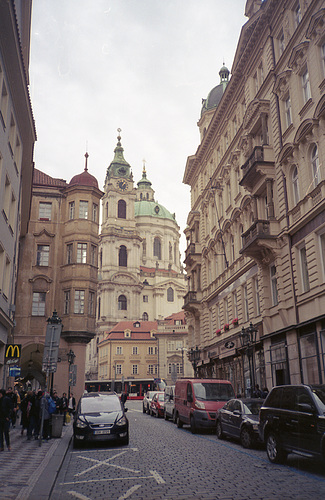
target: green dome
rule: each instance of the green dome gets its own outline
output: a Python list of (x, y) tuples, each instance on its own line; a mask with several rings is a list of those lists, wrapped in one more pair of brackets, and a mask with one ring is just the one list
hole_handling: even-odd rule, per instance
[(135, 217), (142, 216), (149, 216), (157, 218), (165, 219), (169, 219), (176, 222), (175, 218), (175, 214), (171, 214), (167, 209), (155, 201), (141, 200), (135, 202)]

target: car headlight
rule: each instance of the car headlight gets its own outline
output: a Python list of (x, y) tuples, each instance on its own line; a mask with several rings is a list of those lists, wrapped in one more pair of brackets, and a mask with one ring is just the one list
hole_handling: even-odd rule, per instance
[(79, 428), (86, 428), (87, 426), (87, 425), (86, 421), (83, 420), (79, 417), (76, 422), (76, 427)]
[(116, 423), (116, 425), (121, 426), (123, 426), (127, 424), (127, 421), (125, 416), (121, 417)]
[(257, 431), (259, 427), (259, 424), (257, 423), (252, 425), (253, 429), (253, 430)]
[(205, 409), (205, 405), (204, 403), (200, 401), (196, 401), (195, 403), (195, 407), (199, 409)]

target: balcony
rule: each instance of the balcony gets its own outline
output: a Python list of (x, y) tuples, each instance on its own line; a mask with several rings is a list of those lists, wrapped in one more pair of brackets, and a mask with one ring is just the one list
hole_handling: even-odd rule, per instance
[(200, 308), (200, 303), (202, 296), (202, 292), (193, 291), (189, 291), (184, 297), (184, 302), (183, 309), (194, 313), (198, 311)]
[(240, 185), (246, 187), (250, 192), (256, 186), (263, 177), (274, 177), (274, 156), (273, 149), (269, 146), (256, 146), (254, 149), (252, 154), (246, 162), (241, 168), (243, 172), (243, 176), (240, 182)]
[(185, 258), (184, 262), (186, 266), (190, 267), (195, 263), (199, 261), (200, 261), (201, 255), (201, 245), (198, 243), (190, 243), (186, 249), (185, 254)]
[(242, 248), (239, 253), (255, 258), (257, 258), (262, 255), (263, 249), (263, 243), (261, 243), (261, 240), (276, 240), (276, 235), (272, 235), (270, 229), (271, 225), (270, 221), (266, 220), (256, 220), (253, 224), (247, 231), (242, 234)]

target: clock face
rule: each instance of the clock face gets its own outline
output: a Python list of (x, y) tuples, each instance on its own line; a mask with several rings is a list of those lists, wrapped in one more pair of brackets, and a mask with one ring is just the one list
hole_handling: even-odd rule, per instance
[(128, 186), (126, 181), (124, 180), (122, 180), (118, 182), (118, 188), (123, 191), (127, 190)]

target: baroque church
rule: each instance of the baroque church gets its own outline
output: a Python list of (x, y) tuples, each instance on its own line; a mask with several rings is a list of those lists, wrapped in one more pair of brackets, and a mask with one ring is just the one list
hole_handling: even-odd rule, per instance
[(107, 168), (102, 201), (102, 222), (99, 249), (99, 270), (97, 308), (97, 335), (88, 346), (86, 366), (86, 378), (93, 379), (97, 377), (97, 345), (118, 322), (129, 320), (155, 321), (162, 320), (166, 317), (181, 310), (183, 305), (183, 298), (187, 291), (185, 276), (182, 269), (179, 249), (180, 229), (173, 214), (155, 200), (155, 193), (144, 166), (141, 179), (135, 186), (131, 167), (124, 157), (124, 151), (119, 134), (113, 160)]

